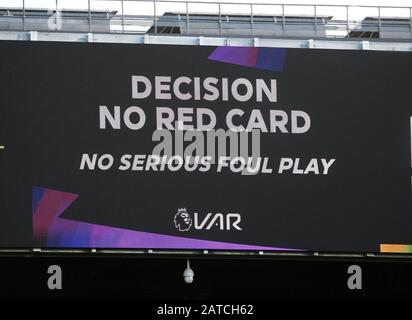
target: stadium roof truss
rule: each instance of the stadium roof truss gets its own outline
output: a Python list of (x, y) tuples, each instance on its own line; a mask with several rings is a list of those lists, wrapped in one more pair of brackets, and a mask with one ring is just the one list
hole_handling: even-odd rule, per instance
[(173, 0), (83, 0), (87, 7), (79, 8), (65, 8), (56, 0), (54, 7), (28, 7), (23, 0), (22, 5), (15, 7), (0, 7), (0, 40), (83, 42), (182, 45), (223, 46), (273, 47), (327, 49), (402, 51), (412, 51), (412, 7), (328, 5), (317, 4), (309, 5), (273, 3), (244, 3), (211, 1), (207, 2)]

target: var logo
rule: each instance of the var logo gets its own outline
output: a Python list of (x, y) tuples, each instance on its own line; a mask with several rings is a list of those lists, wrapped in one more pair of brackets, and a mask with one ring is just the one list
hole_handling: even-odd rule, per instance
[(225, 214), (221, 213), (208, 213), (203, 216), (196, 212), (193, 215), (193, 220), (192, 215), (188, 213), (187, 209), (183, 208), (180, 208), (174, 217), (174, 224), (176, 229), (182, 232), (189, 231), (193, 227), (197, 230), (205, 230), (216, 229), (228, 231), (233, 230), (237, 230), (242, 231), (242, 229), (239, 225), (241, 222), (241, 215), (237, 213), (229, 213)]

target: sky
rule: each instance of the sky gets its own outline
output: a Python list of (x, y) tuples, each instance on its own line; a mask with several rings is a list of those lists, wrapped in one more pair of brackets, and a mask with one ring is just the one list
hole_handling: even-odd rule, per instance
[[(397, 6), (412, 7), (412, 0), (284, 0), (280, 1), (274, 0), (224, 0), (220, 2), (236, 2), (259, 3), (269, 3), (276, 4), (274, 3), (282, 4), (280, 3), (289, 4), (322, 4), (345, 5), (354, 5), (385, 6)], [(27, 5), (30, 6), (53, 5), (55, 2), (55, 0), (26, 0)], [(83, 4), (87, 4), (87, 0), (58, 0), (59, 3), (63, 3), (64, 5), (77, 6), (82, 6)], [(0, 0), (0, 7), (14, 6), (20, 6), (23, 0)], [(115, 2), (117, 1), (99, 0), (90, 0), (94, 3), (108, 3)], [(208, 2), (208, 0), (197, 0), (195, 1)], [(124, 0), (130, 3), (135, 2)]]
[[(402, 6), (412, 6), (412, 0), (285, 0), (281, 1), (269, 0), (257, 0), (239, 1), (237, 0), (233, 2), (248, 2), (271, 3), (284, 3), (307, 4), (333, 4), (364, 5), (373, 5)], [(1, 6), (8, 6), (23, 1), (21, 0), (1, 0), (0, 2)], [(38, 3), (43, 2), (55, 2), (55, 0), (47, 1), (49, 0), (26, 0), (26, 2)], [(83, 0), (67, 0), (64, 2), (70, 2), (74, 3), (79, 2), (86, 2)], [(105, 0), (91, 0), (94, 1), (107, 1)], [(221, 1), (224, 2), (231, 2), (229, 1)], [(58, 1), (64, 1), (60, 0)]]

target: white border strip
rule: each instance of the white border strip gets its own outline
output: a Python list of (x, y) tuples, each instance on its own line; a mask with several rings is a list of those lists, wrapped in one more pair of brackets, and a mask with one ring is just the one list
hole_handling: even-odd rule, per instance
[(88, 42), (103, 43), (151, 44), (178, 45), (224, 46), (270, 47), (327, 49), (389, 51), (412, 52), (412, 40), (407, 42), (385, 41), (368, 41), (368, 45), (365, 47), (365, 41), (360, 40), (336, 39), (303, 39), (281, 38), (277, 39), (269, 38), (248, 38), (208, 37), (165, 35), (133, 34), (93, 33), (75, 33), (53, 32), (37, 32), (33, 37), (33, 32), (27, 31), (0, 31), (0, 40), (41, 41), (70, 42)]

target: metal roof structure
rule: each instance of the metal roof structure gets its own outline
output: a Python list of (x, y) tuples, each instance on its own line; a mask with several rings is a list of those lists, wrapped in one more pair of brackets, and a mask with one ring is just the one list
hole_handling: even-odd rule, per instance
[(61, 11), (57, 16), (56, 10), (44, 9), (0, 9), (0, 30), (4, 31), (23, 30), (50, 31), (50, 24), (54, 22), (53, 17), (57, 18), (59, 15), (61, 19), (61, 24), (60, 26), (56, 23), (55, 27), (63, 31), (74, 32), (89, 32), (89, 14), (90, 16), (91, 28), (96, 32), (111, 32), (110, 21), (117, 13), (116, 11), (100, 10), (94, 10), (89, 12), (85, 10), (67, 10)]
[(0, 39), (10, 40), (65, 41), (127, 43), (154, 43), (163, 44), (256, 46), (277, 47), (301, 47), (331, 49), (412, 51), (412, 7), (368, 6), (310, 5), (271, 3), (252, 3), (155, 0), (84, 0), (86, 7), (76, 8), (68, 8), (59, 5), (59, 0), (51, 7), (27, 7), (24, 0), (20, 7), (0, 8)]
[[(290, 15), (286, 16), (260, 15), (253, 15), (253, 22), (250, 15), (242, 14), (227, 14), (223, 16), (208, 14), (195, 13), (190, 16), (190, 25), (186, 21), (184, 12), (168, 12), (158, 18), (157, 25), (157, 34), (174, 33), (186, 35), (213, 36), (217, 35), (222, 36), (239, 36), (272, 37), (326, 37), (326, 26), (333, 16), (306, 16)], [(154, 34), (156, 33), (155, 27), (153, 26), (146, 32)], [(288, 28), (283, 28), (283, 19), (288, 26)]]

